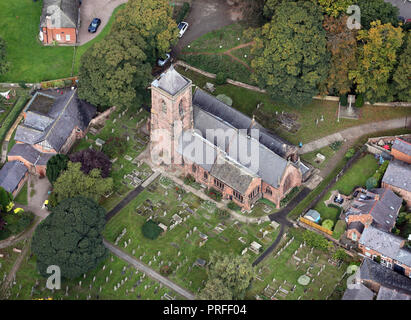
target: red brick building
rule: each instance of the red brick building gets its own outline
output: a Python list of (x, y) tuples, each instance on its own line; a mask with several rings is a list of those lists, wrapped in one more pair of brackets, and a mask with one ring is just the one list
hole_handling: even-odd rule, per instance
[(42, 43), (48, 45), (52, 44), (55, 42), (59, 44), (75, 44), (77, 40), (79, 25), (80, 25), (79, 0), (43, 0), (43, 4), (42, 13), (40, 21), (40, 29), (39, 38)]
[(259, 198), (266, 198), (279, 206), (281, 201), (293, 188), (301, 185), (303, 176), (309, 170), (300, 162), (296, 147), (273, 135), (252, 119), (198, 88), (192, 93), (192, 82), (171, 68), (151, 84), (152, 98), (150, 129), (151, 138), (150, 149), (153, 161), (182, 168), (186, 175), (191, 175), (204, 186), (220, 191), (225, 199), (231, 200), (248, 211)]
[(397, 137), (392, 146), (391, 153), (391, 154), (395, 159), (411, 164), (411, 143), (402, 139), (398, 138)]

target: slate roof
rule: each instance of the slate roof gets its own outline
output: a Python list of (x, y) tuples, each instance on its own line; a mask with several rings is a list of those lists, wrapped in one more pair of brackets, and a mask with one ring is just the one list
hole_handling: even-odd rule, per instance
[(44, 131), (54, 120), (53, 118), (43, 115), (31, 111), (27, 111), (24, 123), (25, 123), (25, 126), (30, 127), (37, 130)]
[(358, 284), (359, 288), (355, 288), (351, 289), (347, 288), (342, 298), (342, 300), (373, 300), (374, 295), (373, 291), (372, 291), (362, 284)]
[(18, 187), (18, 185), (28, 170), (24, 164), (20, 161), (13, 161), (9, 162), (7, 161), (0, 171), (0, 186), (4, 188), (7, 191), (11, 193)]
[(411, 300), (411, 295), (399, 292), (398, 290), (392, 289), (382, 286), (381, 286), (378, 293), (377, 298), (377, 300)]
[(363, 232), (364, 228), (364, 224), (359, 221), (354, 221), (349, 224), (347, 228), (350, 230), (350, 229), (354, 229), (356, 230), (361, 234)]
[(365, 258), (360, 268), (360, 274), (361, 280), (368, 280), (376, 282), (385, 287), (392, 289), (396, 289), (404, 293), (411, 294), (411, 279), (404, 276), (371, 260), (372, 259)]
[(30, 145), (25, 143), (18, 143), (13, 146), (8, 154), (8, 156), (20, 156), (26, 160), (33, 164), (44, 165), (46, 165), (48, 161), (54, 154), (48, 153), (43, 153), (39, 151)]
[(43, 0), (43, 4), (42, 13), (40, 20), (40, 27), (47, 27), (46, 17), (49, 16), (50, 18), (51, 27), (56, 28), (77, 28), (78, 21), (79, 17), (79, 0)]
[(13, 138), (17, 141), (30, 144), (34, 144), (42, 137), (43, 133), (43, 131), (38, 130), (28, 127), (24, 125), (19, 125), (16, 130), (15, 137)]
[(233, 161), (228, 159), (221, 155), (218, 155), (216, 163), (211, 168), (210, 174), (219, 180), (223, 182), (237, 191), (244, 195), (253, 179), (255, 176), (248, 172), (241, 166)]
[(157, 79), (152, 82), (152, 86), (157, 87), (167, 92), (172, 95), (174, 95), (191, 83), (191, 81), (178, 73), (175, 69), (171, 66), (166, 72), (161, 75), (159, 79)]
[(382, 180), (382, 182), (402, 189), (411, 192), (411, 164), (397, 160), (392, 160), (389, 164)]
[(359, 243), (382, 254), (383, 255), (398, 261), (410, 267), (411, 267), (411, 252), (405, 249), (401, 248), (404, 239), (403, 239), (392, 234), (378, 229), (373, 227), (374, 226), (370, 226), (364, 230), (359, 241)]
[(399, 150), (398, 151), (411, 156), (411, 143), (403, 140), (399, 138), (396, 138), (392, 146), (392, 150), (393, 149)]

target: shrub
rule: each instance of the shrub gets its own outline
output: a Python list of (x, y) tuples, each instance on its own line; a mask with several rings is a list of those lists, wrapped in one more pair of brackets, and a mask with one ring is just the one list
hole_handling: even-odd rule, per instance
[(151, 219), (149, 220), (143, 224), (142, 229), (143, 236), (149, 239), (154, 240), (161, 234), (163, 230), (152, 220)]
[(26, 83), (23, 81), (22, 81), (18, 83), (21, 88), (26, 89), (27, 87)]
[(216, 83), (217, 85), (221, 85), (225, 84), (227, 79), (227, 75), (223, 72), (218, 72), (216, 75)]
[(332, 220), (328, 219), (324, 220), (322, 223), (322, 227), (323, 227), (329, 230), (333, 230), (332, 229), (334, 225), (334, 222)]
[(348, 260), (349, 256), (343, 249), (339, 248), (333, 255), (333, 259), (342, 261), (346, 261)]
[(330, 242), (325, 238), (319, 234), (316, 233), (308, 230), (305, 230), (303, 234), (303, 238), (304, 240), (308, 245), (321, 250), (323, 251), (327, 251), (332, 244), (331, 242)]
[(373, 189), (373, 188), (377, 187), (378, 182), (377, 181), (375, 177), (369, 177), (371, 178), (367, 179), (366, 184), (366, 189), (369, 190)]
[(340, 102), (341, 106), (347, 106), (348, 101), (347, 96), (348, 95), (341, 95), (340, 98)]
[(339, 150), (342, 144), (342, 141), (336, 141), (330, 144), (330, 148), (334, 151), (335, 151)]
[(190, 9), (190, 4), (188, 2), (184, 2), (178, 16), (176, 20), (177, 22), (177, 24), (183, 21), (187, 15)]
[(220, 201), (222, 198), (222, 193), (213, 188), (209, 188), (208, 190), (207, 188), (207, 195), (216, 201)]
[(241, 207), (236, 204), (236, 203), (232, 201), (228, 203), (227, 207), (232, 210), (235, 211), (240, 211), (241, 209)]
[(349, 159), (353, 157), (355, 153), (355, 149), (353, 148), (351, 148), (346, 152), (345, 157), (347, 159)]
[(364, 100), (364, 96), (363, 94), (359, 94), (356, 96), (355, 107), (360, 108), (364, 105), (365, 101)]
[(188, 185), (189, 185), (195, 182), (195, 178), (191, 175), (190, 174), (188, 175), (184, 178), (184, 183)]

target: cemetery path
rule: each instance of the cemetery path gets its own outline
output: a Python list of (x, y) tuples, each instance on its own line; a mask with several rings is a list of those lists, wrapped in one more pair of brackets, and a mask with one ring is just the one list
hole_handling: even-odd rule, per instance
[(196, 299), (195, 295), (163, 276), (140, 261), (131, 256), (120, 249), (116, 246), (110, 243), (104, 239), (103, 242), (106, 247), (115, 255), (121, 259), (131, 264), (136, 268), (144, 272), (148, 276), (157, 281), (168, 287), (180, 295), (184, 297), (189, 300), (194, 300)]
[(411, 127), (411, 117), (404, 117), (400, 118), (377, 122), (369, 123), (345, 129), (336, 133), (327, 136), (310, 142), (306, 144), (301, 148), (299, 153), (302, 154), (308, 153), (322, 148), (329, 145), (334, 142), (338, 141), (349, 140), (357, 139), (365, 135), (382, 131), (386, 131), (392, 129), (407, 128)]
[(277, 246), (281, 240), (282, 237), (285, 231), (285, 226), (282, 224), (281, 223), (280, 231), (277, 237), (271, 245), (251, 264), (254, 266), (255, 266), (265, 259), (269, 254), (273, 252), (273, 251)]

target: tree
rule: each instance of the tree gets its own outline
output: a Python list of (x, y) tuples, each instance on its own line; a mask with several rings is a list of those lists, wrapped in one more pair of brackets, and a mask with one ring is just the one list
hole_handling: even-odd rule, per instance
[(89, 148), (75, 153), (70, 156), (70, 162), (81, 162), (81, 169), (85, 174), (89, 174), (91, 170), (96, 169), (100, 169), (101, 174), (102, 178), (106, 178), (109, 174), (111, 169), (112, 164), (108, 156), (102, 152)]
[(51, 275), (46, 271), (49, 266), (55, 265), (60, 267), (62, 277), (68, 279), (74, 279), (94, 268), (107, 257), (107, 250), (103, 243), (103, 238), (101, 234), (105, 225), (105, 217), (106, 211), (92, 200), (80, 197), (63, 200), (58, 206), (52, 209), (52, 213), (43, 221), (38, 226), (33, 237), (31, 249), (36, 256), (37, 269), (44, 278)]
[(333, 230), (332, 229), (334, 225), (334, 223), (331, 219), (327, 219), (322, 222), (322, 227), (323, 227), (329, 230)]
[(367, 179), (366, 184), (366, 189), (369, 190), (373, 189), (377, 187), (378, 183), (377, 179), (375, 177), (371, 177)]
[(124, 30), (141, 36), (145, 43), (145, 47), (141, 47), (144, 51), (148, 60), (151, 64), (155, 63), (156, 59), (163, 54), (169, 51), (172, 46), (177, 42), (178, 30), (176, 23), (172, 17), (172, 8), (168, 0), (129, 0), (123, 10), (119, 12), (113, 25), (113, 33), (115, 34)]
[(263, 14), (266, 18), (271, 19), (273, 16), (275, 12), (277, 7), (284, 1), (289, 1), (287, 0), (266, 0), (264, 6), (263, 10)]
[(259, 85), (267, 90), (273, 98), (282, 100), (291, 104), (303, 105), (311, 101), (312, 97), (318, 93), (318, 85), (324, 81), (328, 73), (329, 61), (329, 55), (326, 48), (326, 41), (325, 32), (322, 27), (322, 16), (317, 7), (310, 2), (304, 1), (302, 2), (284, 2), (278, 6), (271, 22), (262, 27), (262, 37), (257, 39), (252, 51), (256, 58), (250, 63), (255, 71), (252, 76)]
[(144, 98), (147, 93), (146, 88), (151, 79), (151, 66), (147, 61), (147, 57), (143, 50), (146, 44), (138, 32), (126, 29), (116, 32), (112, 32), (103, 39), (89, 48), (81, 58), (78, 87), (78, 94), (80, 98), (100, 107), (101, 110), (114, 105), (118, 107), (127, 107), (134, 105), (141, 104)]
[(233, 254), (224, 254), (214, 251), (210, 256), (210, 264), (208, 270), (208, 282), (213, 282), (208, 286), (211, 291), (213, 287), (215, 289), (216, 279), (221, 281), (223, 287), (227, 288), (231, 293), (233, 299), (242, 299), (254, 276), (255, 271), (247, 257)]
[(81, 170), (81, 163), (76, 163), (68, 162), (68, 168), (59, 176), (54, 185), (54, 191), (56, 194), (56, 198), (58, 203), (67, 198), (72, 198), (77, 196), (81, 196), (93, 199), (97, 201), (106, 193), (112, 190), (113, 186), (113, 182), (112, 178), (102, 178), (99, 169), (92, 169), (89, 174), (84, 174)]
[(335, 18), (326, 16), (323, 23), (323, 26), (326, 31), (327, 41), (327, 49), (331, 55), (331, 60), (329, 73), (321, 91), (339, 95), (348, 93), (351, 90), (352, 82), (349, 78), (349, 71), (355, 67), (356, 63), (357, 43), (355, 30), (351, 30), (346, 26), (347, 20), (347, 16), (342, 16), (339, 18)]
[(315, 3), (319, 5), (323, 12), (327, 15), (335, 18), (339, 16), (341, 13), (345, 13), (350, 5), (353, 4), (353, 0), (311, 0)]
[(105, 144), (103, 146), (102, 150), (106, 155), (112, 159), (121, 155), (125, 152), (127, 146), (127, 142), (125, 137), (123, 136), (120, 137), (116, 136), (115, 137), (111, 136), (110, 138), (106, 140)]
[(390, 3), (383, 0), (357, 0), (356, 3), (360, 8), (361, 12), (361, 24), (363, 28), (368, 29), (372, 26), (371, 23), (375, 21), (380, 20), (384, 24), (390, 23), (395, 26), (398, 26), (399, 9)]
[(13, 197), (11, 193), (7, 191), (2, 187), (0, 187), (0, 212), (6, 213), (10, 211), (13, 207), (14, 206)]
[(349, 256), (345, 251), (344, 249), (340, 248), (338, 249), (337, 249), (335, 253), (333, 255), (333, 259), (342, 261), (346, 261), (349, 257)]
[(1, 37), (0, 40), (0, 75), (1, 75), (7, 72), (9, 68), (9, 64), (6, 59), (6, 43)]
[(233, 296), (231, 292), (224, 284), (221, 279), (217, 278), (215, 278), (208, 281), (207, 281), (205, 286), (201, 291), (199, 295), (199, 299), (204, 300), (232, 300)]
[(411, 31), (408, 31), (405, 37), (405, 47), (404, 51), (400, 54), (399, 58), (399, 62), (393, 76), (393, 88), (399, 101), (411, 101)]
[(403, 33), (401, 27), (394, 27), (390, 24), (383, 24), (379, 21), (371, 22), (371, 30), (360, 30), (356, 39), (364, 44), (359, 48), (358, 63), (355, 69), (349, 72), (349, 76), (357, 87), (356, 89), (357, 93), (363, 93), (366, 99), (371, 102), (382, 101), (392, 101), (393, 97), (393, 93), (388, 82), (397, 62), (397, 52), (402, 44)]
[(53, 184), (57, 179), (61, 173), (63, 171), (67, 169), (67, 164), (69, 160), (69, 156), (62, 154), (57, 154), (50, 158), (47, 163), (46, 172), (47, 177), (49, 181)]

